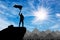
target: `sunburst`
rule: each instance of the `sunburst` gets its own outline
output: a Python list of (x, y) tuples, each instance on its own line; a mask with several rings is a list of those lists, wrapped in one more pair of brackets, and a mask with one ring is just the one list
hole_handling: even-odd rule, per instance
[(42, 6), (39, 8), (38, 9), (38, 10), (34, 12), (33, 13), (34, 17), (35, 16), (34, 20), (35, 22), (39, 21), (43, 21), (48, 19), (49, 15), (49, 8), (46, 8)]

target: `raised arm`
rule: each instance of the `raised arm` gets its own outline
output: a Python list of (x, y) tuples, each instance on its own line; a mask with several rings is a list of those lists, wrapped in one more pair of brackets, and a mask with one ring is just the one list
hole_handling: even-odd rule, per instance
[(20, 11), (19, 14), (20, 16)]

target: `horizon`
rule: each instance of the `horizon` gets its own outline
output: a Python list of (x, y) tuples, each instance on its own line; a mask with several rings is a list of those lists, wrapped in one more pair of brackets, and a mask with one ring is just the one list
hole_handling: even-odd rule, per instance
[(0, 0), (0, 30), (4, 30), (3, 29), (8, 27), (10, 25), (14, 25), (14, 27), (18, 27), (19, 22), (19, 18), (18, 13), (19, 13), (19, 9), (17, 9), (13, 7), (15, 4), (22, 5), (23, 7), (22, 8), (22, 12), (23, 14), (25, 19), (24, 20), (24, 27), (28, 28), (27, 29), (27, 30), (32, 31), (36, 28), (40, 31), (47, 31), (45, 30), (58, 31), (56, 30), (60, 31), (60, 0)]

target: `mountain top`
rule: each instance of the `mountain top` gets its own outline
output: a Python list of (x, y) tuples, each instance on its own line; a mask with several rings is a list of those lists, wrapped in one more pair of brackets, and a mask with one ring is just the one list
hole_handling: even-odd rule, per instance
[(26, 35), (23, 37), (27, 37), (30, 36), (30, 37), (38, 35), (40, 38), (41, 36), (44, 37), (49, 34), (50, 34), (54, 37), (60, 36), (60, 31), (52, 31), (48, 30), (44, 31), (39, 31), (36, 27), (32, 32), (28, 31), (26, 31)]
[(46, 34), (51, 33), (51, 31), (49, 29), (45, 31)]

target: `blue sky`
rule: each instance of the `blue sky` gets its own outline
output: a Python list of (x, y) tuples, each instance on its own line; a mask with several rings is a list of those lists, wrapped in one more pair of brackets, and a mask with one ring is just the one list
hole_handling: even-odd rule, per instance
[(18, 27), (19, 19), (18, 12), (19, 14), (19, 9), (14, 8), (13, 6), (16, 4), (22, 5), (23, 6), (22, 11), (23, 14), (25, 18), (24, 22), (24, 26), (28, 29), (27, 30), (31, 31), (35, 29), (33, 28), (36, 28), (41, 31), (44, 31), (49, 29), (50, 30), (54, 31), (59, 30), (60, 32), (60, 0), (0, 0), (0, 30), (4, 29), (5, 28), (9, 26), (7, 25), (11, 25), (11, 24), (15, 26), (16, 27)]

